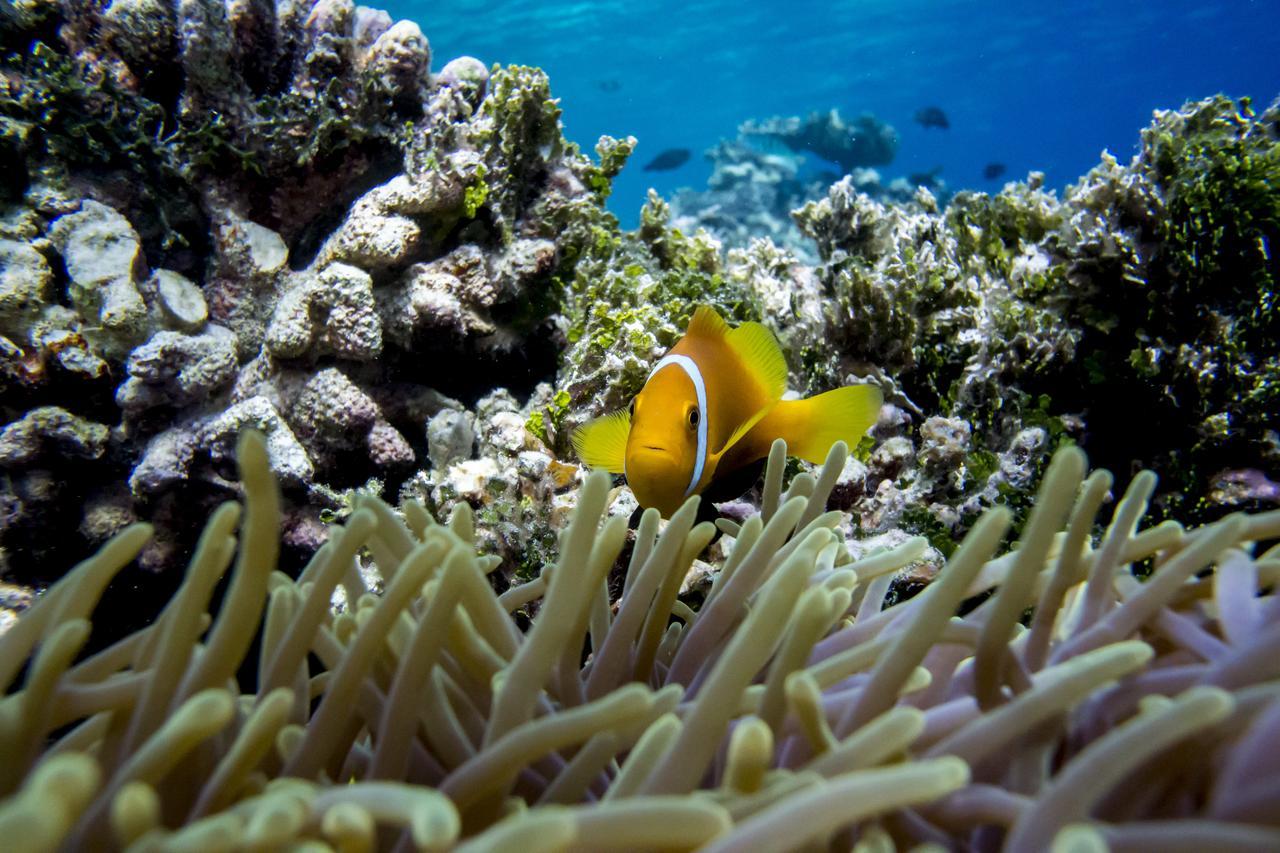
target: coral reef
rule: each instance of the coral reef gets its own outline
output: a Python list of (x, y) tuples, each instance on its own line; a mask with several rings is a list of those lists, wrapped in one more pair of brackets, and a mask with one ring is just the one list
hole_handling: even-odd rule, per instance
[(850, 123), (845, 121), (836, 109), (825, 113), (813, 113), (806, 117), (776, 117), (761, 121), (747, 121), (739, 129), (740, 136), (758, 137), (775, 141), (795, 152), (811, 154), (839, 166), (846, 174), (859, 167), (870, 167), (887, 165), (892, 162), (897, 152), (898, 138), (894, 128), (869, 113), (862, 113)]
[[(679, 189), (671, 198), (671, 226), (687, 234), (701, 228), (716, 238), (726, 249), (747, 248), (754, 239), (766, 238), (790, 251), (809, 266), (817, 265), (818, 257), (812, 241), (798, 228), (790, 212), (827, 195), (827, 188), (841, 177), (828, 169), (813, 169), (800, 152), (757, 150), (750, 135), (742, 133), (735, 141), (722, 141), (705, 155), (712, 164), (712, 173), (704, 190)], [(884, 185), (879, 171), (868, 167), (854, 167), (848, 175), (857, 191), (884, 202), (909, 202), (915, 199), (917, 184), (906, 178), (897, 178)], [(931, 174), (925, 184), (941, 206), (950, 196), (943, 180)]]
[[(855, 559), (832, 529), (842, 514), (822, 511), (846, 459), (838, 444), (816, 480), (803, 473), (782, 490), (781, 445), (771, 459), (763, 511), (722, 527), (734, 544), (697, 611), (676, 597), (684, 575), (713, 532), (690, 500), (660, 532), (652, 509), (641, 521), (616, 603), (604, 580), (623, 553), (626, 519), (608, 516), (608, 476), (589, 476), (560, 538), (559, 559), (530, 581), (497, 596), (485, 578), (497, 560), (476, 554), (474, 516), (464, 504), (442, 525), (412, 500), (397, 514), (377, 498), (364, 498), (295, 581), (276, 571), (282, 510), (263, 437), (250, 433), (238, 445), (244, 498), (214, 511), (183, 583), (154, 624), (83, 657), (99, 595), (149, 537), (148, 525), (131, 525), (43, 596), (0, 640), (5, 727), (0, 733), (0, 830), (22, 851), (94, 845), (138, 850), (276, 847), (307, 840), (343, 849), (683, 849), (779, 851), (814, 845), (1032, 850), (1166, 847), (1173, 840), (1207, 849), (1271, 849), (1280, 844), (1273, 737), (1280, 710), (1276, 692), (1276, 549), (1257, 554), (1254, 543), (1280, 536), (1280, 514), (1236, 515), (1191, 531), (1171, 521), (1140, 530), (1155, 479), (1146, 471), (1132, 480), (1099, 541), (1090, 534), (1112, 479), (1071, 447), (1054, 456), (1017, 549), (995, 556), (1012, 518), (1005, 507), (986, 511), (927, 591), (906, 601), (886, 601), (888, 577), (923, 553), (920, 538)], [(373, 561), (386, 589), (371, 596), (352, 559)], [(517, 631), (510, 611), (541, 601), (529, 631)], [(210, 613), (212, 590), (236, 561), (222, 605)], [(962, 599), (996, 589), (964, 617), (953, 616)], [(944, 423), (932, 426), (940, 448), (958, 438)], [(350, 609), (335, 615), (329, 599), (340, 588)], [(1153, 568), (1144, 583), (1129, 568), (1142, 562)]]
[[(6, 578), (34, 586), (139, 518), (158, 528), (140, 563), (154, 570), (181, 564), (197, 540), (193, 520), (236, 492), (229, 468), (235, 436), (248, 425), (267, 433), (270, 460), (286, 491), (285, 567), (298, 568), (366, 493), (417, 498), (443, 518), (464, 502), (475, 512), (481, 544), (504, 562), (496, 586), (537, 574), (583, 477), (566, 440), (574, 425), (624, 405), (700, 303), (732, 321), (761, 320), (788, 353), (791, 391), (802, 395), (860, 379), (880, 385), (889, 403), (834, 491), (854, 533), (883, 541), (920, 532), (942, 559), (988, 506), (1009, 506), (1020, 530), (1031, 508), (1031, 485), (1055, 449), (1073, 441), (1114, 471), (1147, 464), (1160, 472), (1159, 510), (1199, 522), (1273, 502), (1280, 444), (1273, 421), (1277, 372), (1276, 279), (1278, 115), (1218, 98), (1157, 115), (1131, 165), (1109, 158), (1060, 198), (1035, 173), (995, 194), (947, 195), (935, 172), (885, 184), (868, 165), (888, 163), (897, 147), (893, 129), (867, 116), (848, 123), (836, 113), (749, 123), (712, 153), (714, 172), (707, 191), (647, 200), (636, 232), (622, 232), (603, 205), (636, 140), (602, 138), (590, 159), (561, 136), (559, 107), (541, 71), (454, 58), (433, 74), (430, 45), (416, 25), (338, 0), (277, 5), (127, 2), (64, 5), (36, 0), (5, 12), (4, 44), (30, 47), (6, 55), (0, 68), (0, 149), (13, 163), (0, 190), (0, 556)], [(839, 180), (801, 164), (807, 151), (849, 172)], [(1156, 417), (1160, 430), (1133, 427), (1134, 406)], [(737, 511), (760, 504), (758, 488)]]
[[(1032, 474), (1057, 444), (1076, 440), (1108, 467), (1151, 466), (1163, 474), (1157, 505), (1183, 517), (1209, 519), (1224, 513), (1213, 501), (1213, 477), (1223, 469), (1275, 470), (1277, 441), (1268, 406), (1273, 394), (1277, 323), (1271, 304), (1278, 263), (1264, 248), (1276, 239), (1280, 194), (1269, 177), (1280, 157), (1280, 108), (1255, 116), (1223, 97), (1157, 114), (1139, 153), (1127, 168), (1108, 158), (1060, 199), (1034, 174), (994, 195), (961, 192), (941, 211), (924, 189), (911, 204), (886, 204), (858, 191), (848, 176), (795, 214), (800, 229), (816, 241), (820, 261), (804, 290), (825, 294), (822, 322), (807, 317), (787, 334), (803, 387), (829, 387), (855, 377), (872, 377), (917, 426), (929, 415), (966, 420), (972, 435), (968, 455), (953, 457), (949, 489), (940, 495), (927, 472), (920, 488), (908, 481), (906, 501), (886, 494), (877, 509), (910, 505), (920, 532), (946, 532), (994, 501), (1025, 507), (1025, 475), (1007, 477), (1005, 457), (1030, 457)], [(794, 271), (783, 276), (748, 261), (745, 275), (771, 289), (779, 278), (804, 284), (810, 277)], [(1159, 430), (1134, 429), (1133, 411), (1153, 412)], [(928, 518), (916, 497), (930, 497)], [(922, 435), (907, 434), (921, 453)], [(1210, 224), (1213, 246), (1200, 236)]]
[[(7, 571), (30, 579), (90, 552), (110, 530), (87, 520), (97, 505), (119, 506), (121, 481), (132, 490), (127, 515), (152, 519), (177, 547), (151, 553), (145, 562), (161, 569), (192, 545), (198, 531), (166, 506), (209, 507), (227, 496), (231, 442), (246, 424), (268, 433), (274, 470), (285, 484), (302, 559), (323, 540), (320, 512), (343, 513), (355, 487), (395, 491), (429, 460), (426, 421), (443, 409), (460, 410), (500, 384), (523, 396), (554, 375), (558, 340), (554, 318), (565, 280), (597, 232), (617, 233), (616, 221), (601, 207), (634, 142), (601, 139), (598, 166), (564, 140), (545, 74), (529, 68), (488, 69), (471, 57), (456, 58), (432, 76), (429, 43), (415, 24), (336, 0), (300, 4), (26, 3), (5, 24), (5, 40), (31, 46), (4, 59), (0, 130), (14, 167), (0, 209), (0, 406), (7, 421), (4, 492), (9, 511), (0, 522), (0, 549)], [(70, 489), (61, 482), (66, 460), (40, 448), (70, 431), (97, 436)], [(43, 537), (53, 516), (60, 516), (67, 536)]]
[[(1256, 116), (1247, 101), (1239, 104), (1220, 96), (1173, 111), (1158, 111), (1151, 126), (1142, 132), (1142, 149), (1127, 168), (1107, 159), (1067, 192), (1064, 202), (1070, 215), (1056, 237), (1065, 268), (1067, 308), (1079, 319), (1084, 360), (1079, 393), (1097, 401), (1091, 422), (1112, 439), (1123, 412), (1138, 407), (1165, 425), (1156, 435), (1142, 436), (1146, 451), (1137, 457), (1161, 471), (1170, 489), (1163, 499), (1172, 512), (1189, 513), (1206, 493), (1207, 478), (1222, 467), (1260, 467), (1274, 472), (1280, 460), (1274, 415), (1280, 371), (1280, 321), (1275, 302), (1280, 266), (1274, 247), (1280, 234), (1280, 101)], [(1132, 450), (1123, 445), (1104, 449), (1109, 459)]]

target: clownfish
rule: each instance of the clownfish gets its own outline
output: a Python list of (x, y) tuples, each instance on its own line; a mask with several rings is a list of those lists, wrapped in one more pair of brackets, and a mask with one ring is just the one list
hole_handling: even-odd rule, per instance
[(790, 455), (821, 464), (834, 443), (842, 439), (852, 448), (877, 420), (882, 401), (880, 389), (868, 385), (846, 386), (805, 399), (782, 400), (787, 378), (786, 362), (774, 335), (760, 323), (745, 322), (732, 329), (710, 306), (697, 307), (683, 337), (655, 364), (629, 408), (587, 422), (570, 437), (579, 458), (589, 466), (624, 475), (640, 506), (656, 508), (667, 518), (690, 496), (697, 494), (709, 501), (734, 499), (754, 483), (775, 439), (784, 438)]

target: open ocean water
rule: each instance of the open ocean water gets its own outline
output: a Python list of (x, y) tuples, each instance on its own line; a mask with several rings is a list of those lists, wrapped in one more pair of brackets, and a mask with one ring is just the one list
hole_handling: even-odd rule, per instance
[[(610, 206), (626, 227), (633, 227), (648, 186), (667, 196), (679, 187), (702, 188), (711, 169), (701, 154), (748, 119), (839, 109), (847, 119), (867, 110), (896, 127), (901, 143), (895, 162), (880, 170), (885, 179), (939, 168), (949, 187), (997, 190), (1002, 182), (1043, 170), (1049, 187), (1064, 187), (1093, 166), (1104, 148), (1126, 162), (1154, 109), (1166, 109), (1219, 92), (1252, 98), (1263, 107), (1280, 94), (1280, 3), (1275, 0), (1116, 2), (1097, 0), (991, 3), (956, 0), (794, 0), (744, 3), (725, 0), (570, 2), (527, 2), (391, 0), (388, 12), (417, 21), (431, 40), (434, 69), (458, 55), (473, 55), (487, 64), (529, 64), (545, 68), (562, 106), (566, 135), (589, 151), (601, 134), (637, 136), (641, 145), (617, 181)], [(667, 172), (644, 172), (640, 167), (668, 148), (689, 148), (694, 155), (683, 167)], [(912, 118), (924, 106), (939, 106), (949, 118), (950, 129), (924, 128)], [(1008, 166), (1003, 178), (984, 180), (983, 168), (993, 161)]]

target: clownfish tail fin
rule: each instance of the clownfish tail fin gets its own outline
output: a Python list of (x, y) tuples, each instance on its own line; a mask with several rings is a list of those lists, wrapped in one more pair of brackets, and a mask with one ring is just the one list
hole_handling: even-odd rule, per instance
[(822, 464), (835, 441), (844, 441), (852, 450), (876, 422), (883, 399), (880, 389), (871, 385), (856, 385), (839, 388), (806, 399), (780, 402), (771, 413), (776, 436), (781, 437), (787, 442), (788, 454), (816, 464)]
[(621, 410), (592, 420), (574, 430), (570, 438), (573, 448), (583, 463), (593, 468), (600, 468), (616, 474), (624, 473), (626, 444), (630, 429), (630, 416), (628, 410)]

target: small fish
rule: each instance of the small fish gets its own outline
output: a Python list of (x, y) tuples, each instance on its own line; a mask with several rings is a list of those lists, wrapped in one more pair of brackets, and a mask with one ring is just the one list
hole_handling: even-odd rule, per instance
[(689, 160), (691, 153), (689, 149), (681, 148), (663, 150), (651, 161), (643, 167), (643, 171), (664, 171), (673, 170), (681, 166)]
[(703, 495), (709, 501), (734, 499), (754, 483), (775, 439), (784, 438), (790, 454), (815, 463), (823, 462), (833, 443), (842, 440), (853, 447), (877, 420), (883, 397), (880, 390), (870, 385), (847, 386), (801, 400), (781, 400), (787, 377), (786, 361), (773, 334), (760, 323), (746, 322), (731, 330), (714, 309), (702, 305), (695, 310), (684, 336), (654, 365), (645, 384), (628, 409), (612, 413), (583, 424), (570, 438), (578, 455), (586, 465), (624, 474), (641, 507), (654, 507), (667, 518), (691, 495)]
[(940, 183), (939, 176), (943, 170), (943, 166), (936, 166), (932, 170), (925, 172), (911, 173), (908, 177), (908, 181), (915, 186), (933, 187)]
[(935, 127), (944, 130), (949, 129), (949, 121), (947, 116), (943, 110), (936, 106), (927, 106), (916, 111), (914, 119), (925, 128)]
[(615, 79), (605, 79), (598, 81), (597, 85), (599, 89), (606, 93), (614, 93), (620, 90), (622, 86), (621, 82)]
[(998, 162), (991, 162), (986, 165), (983, 170), (983, 178), (989, 180), (994, 180), (1005, 174), (1007, 169), (1005, 164)]

